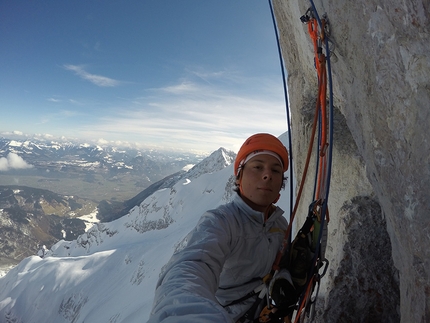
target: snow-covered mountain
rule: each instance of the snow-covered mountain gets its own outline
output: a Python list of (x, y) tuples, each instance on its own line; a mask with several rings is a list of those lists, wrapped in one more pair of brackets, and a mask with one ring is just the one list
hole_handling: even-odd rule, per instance
[[(189, 165), (194, 165), (201, 161), (205, 156), (193, 153), (124, 147), (92, 145), (85, 143), (34, 139), (12, 139), (0, 137), (0, 174), (3, 185), (21, 185), (51, 190), (64, 195), (78, 195), (98, 201), (111, 199), (124, 200), (133, 196), (137, 190), (141, 190), (173, 173), (180, 171)], [(85, 192), (76, 189), (81, 183), (85, 183)], [(80, 182), (73, 181), (74, 178)]]
[(155, 163), (157, 164), (172, 163), (180, 161), (196, 155), (185, 153), (177, 153), (152, 150), (141, 150), (134, 148), (122, 148), (111, 146), (101, 146), (84, 143), (61, 142), (57, 141), (30, 139), (32, 140), (16, 140), (5, 138), (0, 138), (0, 156), (5, 157), (10, 153), (18, 155), (31, 165), (37, 168), (61, 171), (70, 168), (80, 168), (93, 171), (98, 170), (105, 172), (126, 171), (141, 171), (150, 164)]
[[(97, 322), (124, 323), (145, 322), (150, 314), (155, 287), (161, 269), (167, 262), (184, 237), (193, 227), (204, 212), (232, 199), (234, 185), (233, 166), (234, 154), (220, 149), (181, 176), (174, 186), (156, 191), (141, 203), (130, 210), (128, 214), (112, 222), (97, 224), (73, 241), (61, 241), (54, 245), (43, 259), (37, 256), (28, 257), (0, 279), (0, 323), (54, 322), (59, 323)], [(289, 193), (285, 190), (278, 204), (285, 210), (289, 210), (288, 199)]]

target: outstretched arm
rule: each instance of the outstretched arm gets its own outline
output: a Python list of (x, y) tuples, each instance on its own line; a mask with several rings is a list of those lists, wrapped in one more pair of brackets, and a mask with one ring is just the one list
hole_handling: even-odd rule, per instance
[(148, 323), (189, 322), (233, 322), (231, 317), (227, 313), (218, 303), (215, 297), (215, 293), (218, 287), (219, 277), (226, 258), (230, 252), (231, 234), (229, 227), (223, 216), (215, 215), (211, 213), (205, 213), (197, 225), (187, 237), (187, 244), (185, 248), (173, 255), (157, 285), (152, 313)]

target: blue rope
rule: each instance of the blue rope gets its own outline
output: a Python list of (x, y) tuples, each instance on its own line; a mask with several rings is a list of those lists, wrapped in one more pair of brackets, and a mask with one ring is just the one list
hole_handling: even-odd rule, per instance
[(315, 168), (314, 187), (312, 196), (314, 196), (315, 198), (317, 187), (318, 177), (319, 163), (320, 159), (319, 148), (321, 145), (321, 136), (322, 132), (321, 121), (321, 114), (320, 107), (318, 107), (318, 137), (317, 144), (314, 149), (316, 150), (315, 159)]
[[(292, 164), (293, 158), (292, 147), (291, 130), (290, 111), (288, 101), (288, 97), (286, 79), (285, 74), (284, 63), (281, 49), (276, 21), (271, 0), (268, 0), (274, 27), (277, 44), (278, 52), (280, 62), (283, 84), (284, 94), (286, 106), (286, 112), (288, 131), (289, 156), (290, 162), (289, 172), (290, 176), (290, 222), (292, 217), (293, 209), (293, 201), (294, 197), (293, 190), (294, 190), (293, 183), (293, 169)], [(291, 241), (291, 234), (290, 239)]]

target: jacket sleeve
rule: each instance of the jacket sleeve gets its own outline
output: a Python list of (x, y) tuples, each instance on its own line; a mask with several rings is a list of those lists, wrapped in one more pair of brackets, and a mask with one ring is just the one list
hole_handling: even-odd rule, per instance
[(230, 254), (232, 237), (231, 228), (226, 219), (223, 215), (206, 212), (202, 217), (195, 228), (187, 235), (186, 247), (172, 256), (157, 284), (152, 311), (148, 323), (168, 322), (183, 323), (197, 322), (201, 323), (208, 322), (234, 322), (228, 314), (218, 303), (215, 297), (215, 293), (218, 287), (219, 277), (226, 258)]

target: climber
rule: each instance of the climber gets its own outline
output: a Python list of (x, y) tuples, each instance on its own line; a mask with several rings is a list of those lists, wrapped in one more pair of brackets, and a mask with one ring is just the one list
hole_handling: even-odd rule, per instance
[[(262, 289), (262, 279), (270, 272), (288, 225), (281, 209), (273, 204), (279, 199), (281, 189), (285, 186), (284, 172), (288, 169), (288, 151), (276, 137), (269, 134), (259, 133), (248, 138), (239, 150), (234, 165), (236, 192), (233, 201), (203, 214), (196, 226), (187, 236), (184, 241), (185, 247), (173, 255), (160, 276), (157, 286), (152, 310), (148, 323), (165, 322), (251, 322), (259, 316), (263, 304), (244, 320), (244, 315), (254, 308)], [(295, 295), (288, 296), (291, 289), (294, 295), (294, 290), (288, 271), (283, 270), (282, 283), (277, 285), (275, 294), (282, 295), (285, 301), (295, 303), (297, 299)]]

